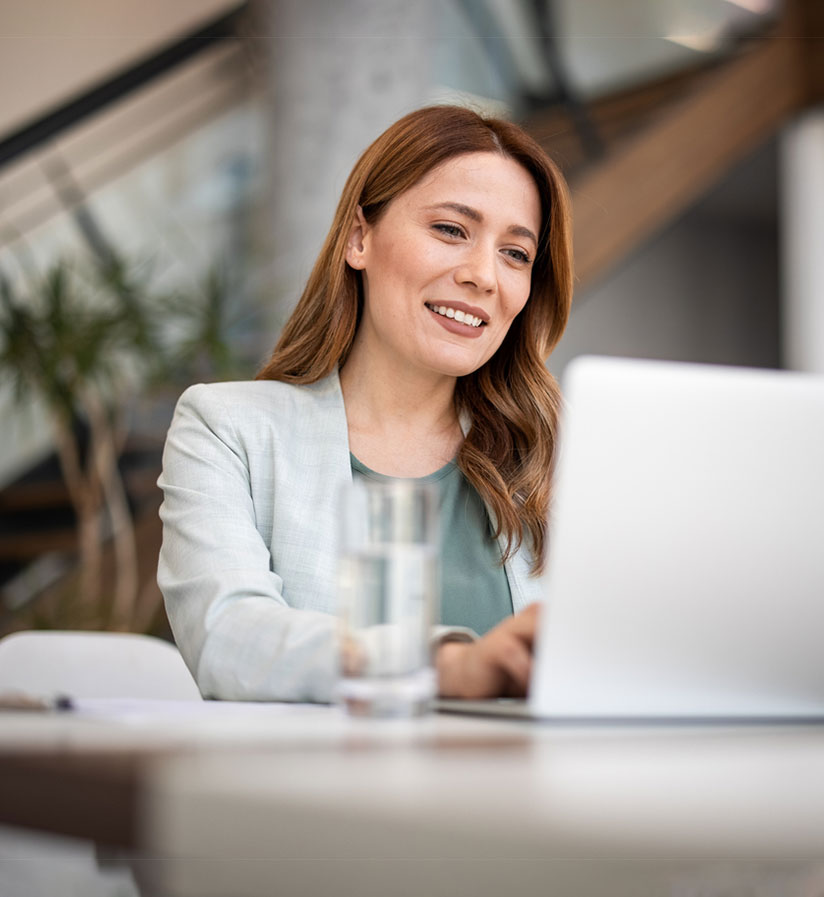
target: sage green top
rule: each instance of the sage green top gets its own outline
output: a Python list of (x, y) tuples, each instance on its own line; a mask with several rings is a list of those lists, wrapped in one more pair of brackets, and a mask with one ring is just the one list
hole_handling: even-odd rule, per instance
[[(437, 483), (440, 490), (441, 578), (441, 624), (467, 627), (482, 635), (514, 612), (509, 585), (497, 542), (492, 538), (490, 520), (480, 497), (461, 472), (454, 460), (435, 472), (413, 480), (422, 483)], [(384, 482), (392, 478), (371, 470), (350, 453), (353, 476)]]

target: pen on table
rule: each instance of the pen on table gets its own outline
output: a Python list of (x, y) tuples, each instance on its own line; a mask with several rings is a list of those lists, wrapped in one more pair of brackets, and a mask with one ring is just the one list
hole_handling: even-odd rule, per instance
[(0, 711), (6, 710), (32, 712), (56, 712), (70, 711), (76, 708), (71, 696), (59, 694), (52, 697), (35, 697), (19, 692), (0, 693)]

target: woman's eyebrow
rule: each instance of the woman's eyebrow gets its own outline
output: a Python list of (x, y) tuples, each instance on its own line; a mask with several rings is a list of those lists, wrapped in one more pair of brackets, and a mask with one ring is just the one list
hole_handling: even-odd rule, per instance
[[(479, 222), (483, 222), (483, 216), (481, 212), (473, 208), (457, 202), (442, 202), (427, 208), (428, 212), (440, 209), (448, 209), (456, 212), (474, 221)], [(515, 236), (520, 236), (533, 241), (537, 247), (538, 241), (536, 235), (527, 227), (520, 225), (512, 225), (507, 228), (507, 232)]]
[(532, 241), (537, 247), (538, 241), (536, 236), (529, 228), (519, 225), (511, 225), (507, 230), (507, 232), (513, 235), (523, 237)]
[(481, 212), (473, 208), (457, 202), (444, 202), (428, 207), (428, 210), (447, 209), (454, 211), (474, 221), (479, 222), (483, 221), (483, 216)]

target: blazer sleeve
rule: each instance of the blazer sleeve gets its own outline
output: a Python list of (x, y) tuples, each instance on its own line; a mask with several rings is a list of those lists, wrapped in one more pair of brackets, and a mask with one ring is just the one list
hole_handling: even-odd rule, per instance
[(335, 616), (321, 612), (291, 608), (283, 598), (281, 577), (272, 568), (271, 554), (257, 528), (245, 448), (234, 427), (231, 412), (210, 386), (189, 387), (179, 400), (164, 449), (163, 468), (159, 483), (164, 495), (160, 513), (164, 528), (158, 571), (158, 580), (176, 642), (204, 697), (238, 700), (330, 702), (336, 674)]

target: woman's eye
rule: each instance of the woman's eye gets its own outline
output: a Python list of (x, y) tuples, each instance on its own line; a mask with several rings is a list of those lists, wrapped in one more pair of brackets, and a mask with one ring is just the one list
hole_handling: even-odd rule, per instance
[(511, 258), (523, 264), (527, 264), (530, 263), (531, 259), (525, 251), (518, 249), (507, 249), (506, 252)]
[(464, 236), (463, 228), (454, 224), (442, 223), (434, 224), (434, 228), (438, 231), (450, 237), (457, 238)]

